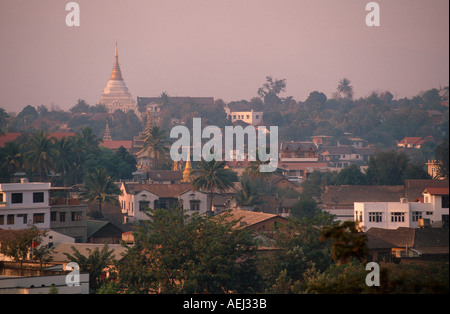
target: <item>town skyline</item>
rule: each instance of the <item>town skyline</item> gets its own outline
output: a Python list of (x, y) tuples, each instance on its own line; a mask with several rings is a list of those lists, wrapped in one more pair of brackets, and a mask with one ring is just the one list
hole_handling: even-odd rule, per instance
[(127, 2), (126, 7), (119, 1), (97, 2), (79, 1), (82, 24), (78, 27), (69, 27), (64, 23), (67, 13), (64, 3), (48, 0), (37, 3), (22, 0), (0, 4), (1, 25), (0, 36), (6, 48), (0, 51), (0, 92), (3, 96), (0, 106), (9, 112), (18, 112), (26, 106), (53, 105), (68, 111), (80, 97), (92, 105), (96, 104), (108, 80), (114, 61), (114, 44), (118, 44), (122, 73), (133, 97), (155, 97), (166, 91), (170, 96), (198, 96), (213, 97), (227, 102), (257, 97), (257, 91), (267, 76), (288, 81), (284, 96), (291, 96), (303, 102), (313, 90), (321, 91), (331, 98), (341, 78), (346, 77), (351, 80), (357, 98), (369, 95), (373, 91), (390, 91), (396, 99), (415, 96), (419, 92), (448, 85), (449, 68), (448, 32), (448, 1), (397, 1), (393, 3), (379, 1), (381, 26), (369, 28), (365, 23), (367, 1), (283, 1), (243, 2), (199, 1), (184, 3), (177, 1), (156, 1), (149, 3)]

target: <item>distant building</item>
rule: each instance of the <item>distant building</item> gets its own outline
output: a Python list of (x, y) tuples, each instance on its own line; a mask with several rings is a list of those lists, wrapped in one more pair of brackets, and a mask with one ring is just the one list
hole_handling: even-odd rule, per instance
[(402, 139), (403, 140), (397, 142), (397, 146), (399, 147), (420, 149), (423, 144), (427, 142), (434, 142), (434, 140), (432, 136), (428, 136), (426, 137), (406, 137)]
[(117, 110), (120, 110), (124, 112), (133, 111), (137, 114), (138, 110), (136, 103), (128, 89), (123, 79), (121, 70), (119, 65), (117, 43), (115, 49), (115, 61), (113, 69), (109, 80), (104, 90), (98, 103), (105, 105), (105, 106), (109, 113), (113, 113)]
[(253, 108), (248, 104), (240, 103), (225, 106), (224, 110), (228, 117), (231, 121), (233, 123), (240, 121), (252, 126), (260, 125), (263, 121), (263, 116), (264, 112), (258, 111)]
[(29, 224), (33, 224), (39, 229), (50, 229), (60, 233), (74, 238), (76, 242), (86, 242), (86, 206), (80, 205), (78, 199), (62, 198), (50, 196), (50, 191), (65, 193), (65, 188), (51, 188), (49, 183), (36, 182), (30, 183), (26, 179), (22, 179), (21, 183), (14, 183), (0, 184), (0, 229), (6, 229), (19, 230), (28, 228)]
[(119, 198), (119, 202), (123, 213), (125, 223), (136, 222), (140, 220), (147, 220), (150, 218), (144, 213), (147, 208), (155, 209), (158, 208), (164, 208), (171, 209), (177, 206), (181, 206), (189, 214), (195, 213), (206, 214), (208, 210), (208, 197), (206, 193), (198, 191), (193, 191), (191, 184), (187, 183), (173, 184), (149, 184), (127, 183), (122, 183), (121, 188), (122, 194)]
[(417, 228), (439, 222), (448, 228), (449, 220), (449, 187), (446, 188), (428, 188), (423, 191), (424, 198), (423, 202), (408, 202), (406, 198), (402, 198), (396, 202), (355, 202), (354, 207), (354, 218), (365, 231), (373, 227), (388, 229), (396, 229), (400, 227)]

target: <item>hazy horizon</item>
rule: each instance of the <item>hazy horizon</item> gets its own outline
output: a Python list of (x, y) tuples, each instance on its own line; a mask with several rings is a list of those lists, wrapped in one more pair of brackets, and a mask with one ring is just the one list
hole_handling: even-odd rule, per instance
[(92, 105), (96, 104), (110, 76), (114, 61), (114, 44), (118, 43), (120, 65), (124, 79), (133, 97), (156, 97), (165, 91), (171, 96), (212, 97), (228, 102), (256, 97), (258, 88), (264, 84), (266, 76), (287, 80), (286, 92), (281, 96), (292, 96), (298, 101), (304, 101), (313, 90), (322, 91), (330, 99), (342, 77), (350, 78), (356, 98), (368, 96), (372, 91), (390, 91), (395, 98), (412, 97), (424, 90), (449, 85), (449, 0), (412, 0), (378, 1), (381, 11), (381, 26), (369, 27), (365, 24), (367, 0), (188, 0), (123, 1), (118, 0), (76, 1), (80, 6), (81, 27), (68, 27), (65, 23), (67, 1), (49, 0), (2, 0), (0, 4), (0, 107), (9, 112), (19, 112), (27, 105), (55, 105), (66, 111), (80, 98)]

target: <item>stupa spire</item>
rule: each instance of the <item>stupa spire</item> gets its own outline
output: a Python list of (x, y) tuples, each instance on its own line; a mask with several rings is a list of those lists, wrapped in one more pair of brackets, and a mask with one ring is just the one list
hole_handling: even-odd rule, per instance
[(123, 80), (119, 64), (118, 57), (118, 51), (117, 42), (115, 45), (115, 62), (112, 73), (110, 79), (111, 80)]

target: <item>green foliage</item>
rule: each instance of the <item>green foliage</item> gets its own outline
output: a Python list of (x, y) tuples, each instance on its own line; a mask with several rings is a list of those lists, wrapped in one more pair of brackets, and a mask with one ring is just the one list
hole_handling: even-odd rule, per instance
[(339, 185), (364, 185), (368, 182), (367, 181), (365, 174), (361, 171), (357, 165), (353, 164), (352, 164), (347, 167), (341, 170), (338, 174), (336, 180), (336, 184)]
[(370, 159), (367, 171), (367, 182), (372, 185), (402, 185), (405, 179), (425, 179), (430, 178), (422, 165), (415, 162), (410, 162), (405, 153), (393, 151), (388, 151), (386, 152), (378, 152)]
[(230, 291), (241, 293), (251, 291), (252, 287), (257, 284), (257, 278), (256, 269), (252, 258), (254, 242), (250, 232), (245, 229), (236, 228), (237, 221), (228, 220), (226, 216), (208, 217), (195, 214), (188, 219), (182, 210), (176, 209), (158, 209), (149, 211), (150, 218), (135, 234), (136, 244), (127, 248), (124, 258), (128, 263), (118, 264), (118, 282), (121, 292), (130, 293), (226, 293)]
[(114, 197), (123, 193), (118, 186), (114, 182), (114, 181), (105, 168), (95, 169), (95, 171), (89, 174), (85, 177), (85, 181), (82, 187), (83, 190), (80, 194), (80, 199), (88, 201), (92, 203), (98, 203), (99, 207), (99, 212), (102, 213), (102, 206), (105, 202), (112, 204), (118, 204), (118, 200)]
[(448, 179), (449, 177), (449, 143), (448, 139), (444, 139), (436, 148), (435, 153), (438, 160), (436, 164), (438, 168), (438, 176)]
[(70, 261), (78, 264), (80, 268), (80, 272), (89, 272), (89, 287), (90, 293), (96, 293), (97, 291), (102, 285), (105, 282), (103, 278), (107, 269), (113, 264), (113, 256), (114, 250), (109, 250), (108, 244), (105, 244), (102, 249), (96, 248), (93, 250), (86, 248), (87, 254), (79, 251), (76, 247), (72, 246), (73, 254), (63, 253)]
[(212, 210), (213, 202), (213, 192), (218, 191), (224, 191), (229, 188), (233, 186), (233, 180), (234, 176), (232, 170), (225, 168), (226, 162), (224, 161), (215, 161), (214, 159), (208, 162), (203, 159), (198, 163), (198, 169), (193, 169), (191, 173), (192, 181), (192, 185), (194, 189), (198, 190), (202, 189), (208, 192), (210, 201), (209, 208), (210, 212)]

